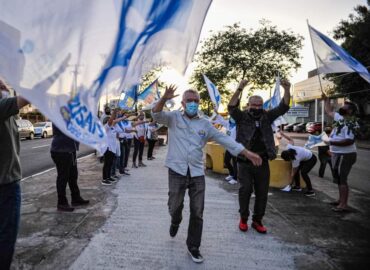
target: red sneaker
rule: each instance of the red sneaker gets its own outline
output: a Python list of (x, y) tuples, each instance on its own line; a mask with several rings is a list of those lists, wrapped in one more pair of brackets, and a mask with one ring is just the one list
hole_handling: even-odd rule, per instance
[(265, 234), (266, 232), (267, 234), (267, 228), (264, 226), (263, 226), (261, 222), (253, 221), (252, 223), (252, 227), (259, 233)]
[(244, 232), (246, 232), (248, 229), (248, 225), (246, 221), (247, 220), (243, 220), (241, 217), (239, 225), (239, 229)]

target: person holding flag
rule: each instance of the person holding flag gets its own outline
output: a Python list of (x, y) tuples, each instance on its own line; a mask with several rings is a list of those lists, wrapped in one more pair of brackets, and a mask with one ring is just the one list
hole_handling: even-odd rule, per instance
[(250, 161), (253, 165), (257, 166), (261, 165), (262, 160), (259, 156), (245, 148), (230, 137), (220, 132), (206, 119), (200, 116), (198, 111), (200, 98), (198, 92), (192, 89), (186, 90), (183, 94), (181, 103), (183, 108), (183, 112), (178, 110), (172, 111), (163, 111), (166, 101), (175, 97), (176, 87), (172, 85), (166, 88), (165, 92), (161, 98), (155, 105), (152, 110), (153, 119), (159, 123), (167, 126), (169, 130), (169, 143), (166, 161), (166, 165), (169, 169), (169, 195), (168, 202), (169, 212), (171, 216), (171, 223), (169, 232), (171, 237), (175, 237), (182, 219), (182, 212), (184, 205), (184, 198), (186, 189), (189, 189), (190, 206), (190, 216), (187, 241), (188, 252), (194, 262), (200, 263), (204, 260), (199, 250), (201, 242), (203, 227), (203, 216), (205, 192), (205, 183), (203, 157), (203, 149), (208, 140), (212, 139), (221, 144), (235, 156), (240, 154)]

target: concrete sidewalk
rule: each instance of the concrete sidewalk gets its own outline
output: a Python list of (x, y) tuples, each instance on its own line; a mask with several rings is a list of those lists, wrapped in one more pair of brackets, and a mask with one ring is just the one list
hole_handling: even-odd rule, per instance
[(21, 227), (13, 269), (197, 269), (370, 269), (370, 198), (361, 192), (351, 193), (350, 202), (352, 213), (340, 214), (332, 212), (328, 203), (337, 197), (336, 185), (329, 181), (312, 176), (313, 184), (318, 196), (309, 199), (299, 192), (287, 193), (271, 188), (266, 216), (264, 222), (269, 230), (267, 235), (260, 235), (252, 229), (245, 233), (240, 232), (237, 226), (239, 218), (238, 209), (237, 185), (233, 186), (226, 183), (221, 176), (209, 172), (206, 178), (206, 195), (203, 237), (201, 251), (206, 261), (200, 265), (194, 264), (186, 253), (186, 238), (189, 213), (188, 200), (186, 200), (182, 223), (177, 236), (173, 240), (168, 233), (170, 221), (167, 209), (167, 195), (168, 189), (167, 170), (164, 166), (164, 159), (167, 147), (157, 148), (156, 160), (147, 162), (147, 168), (131, 169), (132, 175), (123, 177), (114, 187), (104, 187), (100, 186), (101, 166), (93, 156), (79, 161), (81, 187), (83, 196), (93, 201), (89, 207), (80, 209), (73, 213), (60, 213), (55, 210), (55, 170), (22, 183), (23, 193), (23, 202)]

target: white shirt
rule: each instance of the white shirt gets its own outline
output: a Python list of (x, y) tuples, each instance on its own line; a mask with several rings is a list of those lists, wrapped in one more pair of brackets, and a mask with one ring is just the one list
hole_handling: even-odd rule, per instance
[(146, 135), (147, 139), (151, 139), (152, 132), (157, 129), (157, 125), (148, 125), (147, 127), (147, 131)]
[(166, 166), (176, 172), (185, 176), (189, 167), (191, 177), (201, 176), (204, 175), (203, 156), (203, 148), (209, 140), (214, 140), (225, 147), (232, 155), (236, 156), (245, 149), (243, 145), (237, 142), (229, 136), (218, 131), (209, 121), (202, 117), (197, 117), (190, 119), (178, 110), (174, 111), (168, 112), (163, 111), (156, 113), (152, 113), (153, 119), (159, 123), (167, 126), (169, 139), (168, 146), (168, 151), (166, 161)]
[(143, 136), (145, 137), (146, 132), (147, 128), (147, 124), (145, 122), (144, 124), (140, 124), (136, 126), (135, 127), (135, 128), (137, 132), (136, 131), (134, 135), (138, 140), (138, 138)]
[(117, 142), (118, 140), (116, 136), (117, 136), (117, 132), (114, 126), (110, 127), (107, 122), (104, 126), (107, 136), (107, 145), (103, 152), (107, 152), (105, 151), (108, 150), (113, 153), (116, 154), (117, 150)]
[[(355, 136), (351, 130), (348, 135), (348, 126), (344, 126), (339, 133), (338, 135), (337, 132), (337, 128), (333, 129), (329, 138), (329, 141), (339, 141), (343, 140), (348, 139), (354, 140)], [(330, 151), (333, 153), (352, 153), (357, 151), (355, 143), (351, 144), (353, 145), (345, 146), (340, 146), (330, 145)], [(334, 121), (339, 121), (345, 119), (339, 113), (335, 113), (334, 117)]]
[[(132, 125), (131, 121), (125, 120), (119, 123), (121, 129), (126, 130), (126, 129), (130, 129), (130, 130), (132, 129)], [(134, 135), (133, 134), (129, 132), (125, 132), (123, 138), (130, 139), (132, 139)]]
[(306, 161), (310, 159), (311, 159), (312, 155), (313, 155), (312, 152), (304, 148), (305, 147), (294, 146), (290, 144), (288, 144), (286, 149), (294, 149), (296, 152), (295, 160), (292, 160), (292, 167), (295, 168), (299, 167), (301, 161)]

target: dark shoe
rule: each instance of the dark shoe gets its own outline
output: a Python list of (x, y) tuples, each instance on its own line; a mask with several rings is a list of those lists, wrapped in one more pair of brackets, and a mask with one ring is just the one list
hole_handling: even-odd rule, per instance
[(309, 190), (305, 192), (304, 191), (304, 195), (308, 197), (314, 197), (315, 196), (315, 192), (313, 190)]
[(244, 232), (246, 232), (248, 230), (248, 226), (247, 221), (241, 218), (239, 224), (239, 229)]
[(117, 179), (111, 177), (111, 178), (106, 179), (111, 183), (116, 183), (117, 181)]
[(179, 225), (177, 225), (171, 224), (170, 228), (169, 233), (171, 237), (175, 237), (178, 231), (179, 227)]
[(112, 185), (112, 182), (107, 179), (103, 179), (101, 182), (102, 185)]
[(298, 192), (302, 191), (302, 188), (298, 186), (292, 186), (291, 190), (294, 191), (298, 191)]
[(153, 156), (150, 158), (153, 160), (156, 158)]
[(89, 204), (89, 200), (84, 200), (84, 199), (80, 197), (81, 198), (75, 199), (77, 200), (72, 200), (72, 206), (81, 206)]
[(189, 248), (188, 246), (188, 252), (191, 257), (192, 260), (197, 263), (202, 263), (204, 260), (203, 256), (200, 253), (198, 248)]
[(332, 210), (332, 211), (342, 213), (346, 213), (350, 212), (350, 209), (346, 208), (333, 207)]
[(58, 204), (57, 206), (57, 210), (60, 211), (69, 212), (73, 212), (74, 210), (75, 209), (68, 204)]
[(114, 175), (115, 176), (111, 176), (111, 179), (117, 180), (116, 181), (120, 179), (118, 176)]
[(139, 165), (137, 166), (142, 167), (146, 167), (146, 166), (143, 162), (139, 162)]
[(133, 163), (132, 168), (137, 168), (139, 167), (135, 164), (137, 163)]
[(264, 227), (262, 223), (257, 221), (253, 221), (252, 223), (252, 227), (259, 233), (265, 234), (266, 232), (267, 234), (267, 228), (265, 226)]
[(129, 175), (131, 174), (126, 171), (125, 172), (124, 170), (123, 175)]

